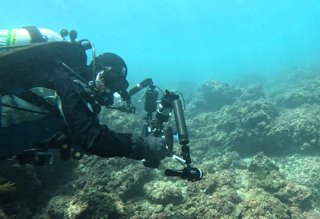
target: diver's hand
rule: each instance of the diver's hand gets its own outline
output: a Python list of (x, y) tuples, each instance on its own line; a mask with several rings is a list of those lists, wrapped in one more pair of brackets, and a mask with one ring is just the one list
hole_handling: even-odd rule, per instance
[(145, 145), (144, 148), (144, 155), (145, 161), (143, 164), (148, 167), (155, 168), (157, 168), (160, 164), (162, 162), (159, 162), (167, 156), (169, 156), (169, 152), (167, 147), (166, 144), (166, 140), (163, 138), (156, 137), (149, 135), (148, 137), (144, 138)]

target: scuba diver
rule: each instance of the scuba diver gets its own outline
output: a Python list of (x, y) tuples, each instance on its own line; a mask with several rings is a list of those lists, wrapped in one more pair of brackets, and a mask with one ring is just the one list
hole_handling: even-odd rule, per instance
[[(113, 98), (116, 91), (124, 100), (128, 100), (127, 66), (121, 57), (112, 53), (104, 53), (98, 56), (95, 55), (93, 44), (87, 40), (76, 41), (77, 31), (70, 31), (70, 41), (65, 40), (68, 34), (66, 30), (61, 31), (60, 35), (45, 29), (29, 26), (21, 29), (5, 30), (0, 30), (0, 110), (1, 114), (0, 127), (0, 159), (16, 158), (20, 163), (27, 163), (40, 164), (45, 163), (52, 158), (47, 152), (49, 148), (60, 148), (60, 159), (66, 160), (70, 158), (79, 159), (85, 154), (106, 157), (125, 157), (137, 160), (144, 159), (158, 165), (150, 166), (156, 168), (168, 154), (165, 139), (150, 135), (143, 138), (130, 133), (117, 133), (111, 130), (105, 125), (100, 124), (97, 117), (102, 106), (109, 106), (113, 104)], [(87, 65), (87, 49), (92, 49), (92, 59), (91, 64)]]

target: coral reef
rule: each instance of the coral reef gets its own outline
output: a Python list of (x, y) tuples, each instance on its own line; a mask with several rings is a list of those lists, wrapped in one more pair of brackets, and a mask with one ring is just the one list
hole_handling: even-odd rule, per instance
[(189, 113), (194, 114), (198, 113), (200, 111), (215, 111), (219, 110), (223, 106), (231, 104), (236, 101), (236, 100), (242, 93), (241, 89), (236, 88), (232, 87), (228, 84), (220, 81), (215, 80), (211, 80), (202, 85), (201, 90), (200, 90), (194, 95), (195, 97), (191, 102), (189, 105)]
[(311, 207), (311, 192), (304, 186), (293, 183), (288, 183), (285, 187), (280, 189), (275, 195), (278, 199), (282, 201), (291, 205), (296, 206), (302, 209), (303, 210), (305, 210)]
[(85, 176), (74, 181), (75, 185), (74, 186), (79, 189), (80, 188), (83, 192), (87, 192), (92, 191), (93, 187), (97, 191), (109, 193), (115, 193), (122, 198), (127, 198), (136, 195), (140, 191), (141, 191), (144, 184), (146, 182), (150, 179), (152, 174), (150, 169), (146, 169), (141, 163), (123, 158), (112, 158), (108, 159), (98, 158), (94, 156), (90, 157), (86, 157), (81, 160), (80, 168), (79, 166), (75, 171), (75, 174)]
[(301, 107), (289, 110), (285, 109), (281, 111), (280, 115), (275, 119), (274, 124), (269, 131), (269, 135), (272, 139), (274, 145), (275, 145), (280, 149), (285, 148), (289, 148), (292, 152), (307, 153), (314, 153), (319, 151), (319, 145), (320, 123), (320, 114), (319, 108), (307, 105), (301, 109)]
[(286, 81), (282, 83), (282, 86), (279, 86), (272, 91), (276, 104), (279, 106), (287, 108), (294, 108), (299, 107), (305, 104), (313, 105), (314, 104), (318, 104), (320, 100), (320, 93), (319, 89), (320, 81), (319, 75), (316, 69), (308, 68), (298, 69), (295, 71), (291, 72), (286, 76), (288, 77)]
[(159, 181), (151, 181), (147, 183), (143, 186), (144, 191), (146, 195), (146, 198), (150, 199), (150, 201), (160, 204), (165, 205), (167, 205), (171, 203), (175, 205), (180, 204), (183, 202), (183, 189), (179, 188), (179, 183), (173, 183), (169, 181), (168, 182), (157, 180)]
[(214, 111), (219, 110), (222, 106), (232, 104), (242, 93), (243, 92), (239, 89), (234, 88), (225, 83), (216, 80), (212, 80), (202, 85), (203, 98), (204, 98), (205, 105), (207, 110)]
[[(189, 103), (186, 108), (186, 116), (189, 134), (191, 153), (193, 164), (205, 171), (203, 180), (193, 183), (176, 178), (163, 176), (164, 168), (175, 168), (177, 164), (168, 159), (164, 160), (158, 170), (144, 167), (141, 162), (122, 158), (101, 158), (94, 156), (86, 156), (80, 161), (60, 162), (56, 160), (53, 166), (46, 167), (20, 166), (14, 163), (0, 163), (0, 218), (131, 218), (135, 219), (146, 218), (169, 218), (173, 219), (198, 218), (320, 218), (320, 162), (319, 129), (320, 125), (319, 90), (320, 80), (319, 69), (301, 68), (273, 81), (269, 85), (263, 78), (263, 84), (254, 82), (250, 85), (246, 79), (241, 84), (233, 85), (214, 80), (205, 83), (199, 89), (195, 89), (192, 84), (186, 85), (192, 89), (187, 98)], [(118, 132), (133, 132), (139, 135), (143, 122), (143, 111), (135, 115), (104, 109), (100, 116), (100, 121)]]
[(81, 193), (74, 196), (56, 196), (52, 198), (49, 202), (46, 210), (47, 214), (51, 218), (68, 218), (72, 219), (79, 218), (77, 219), (84, 218), (127, 218), (126, 208), (120, 198), (115, 194), (111, 194), (98, 192), (94, 191), (89, 192)]
[(0, 178), (0, 194), (2, 194), (2, 195), (7, 193), (16, 192), (16, 189), (15, 184), (9, 181), (8, 181), (4, 178)]
[(291, 215), (290, 208), (284, 204), (279, 200), (270, 194), (260, 189), (253, 189), (246, 192), (246, 198), (240, 205), (240, 210), (239, 218), (275, 218), (288, 218), (286, 219), (292, 218)]
[(256, 152), (263, 151), (270, 153), (272, 153), (277, 145), (272, 144), (272, 135), (270, 139), (269, 132), (275, 119), (278, 115), (278, 111), (273, 103), (267, 100), (260, 99), (253, 101), (236, 101), (233, 105), (224, 107), (219, 111), (215, 113), (202, 113), (197, 115), (188, 121), (191, 126), (196, 128), (196, 133), (190, 132), (195, 139), (199, 138), (206, 142), (203, 147), (207, 149), (212, 147), (213, 144), (218, 147), (229, 148), (237, 151), (241, 154), (255, 154)]

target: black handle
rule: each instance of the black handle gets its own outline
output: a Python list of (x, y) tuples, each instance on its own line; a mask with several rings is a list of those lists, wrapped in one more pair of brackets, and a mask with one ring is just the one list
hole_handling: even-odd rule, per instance
[(198, 168), (187, 167), (181, 170), (177, 170), (167, 169), (165, 170), (165, 174), (166, 176), (170, 176), (179, 177), (183, 179), (188, 179), (186, 180), (191, 181), (193, 182), (201, 180), (203, 177), (203, 172), (202, 170)]
[(131, 96), (137, 93), (141, 90), (148, 86), (154, 89), (153, 86), (153, 82), (151, 78), (148, 78), (144, 80), (136, 85), (136, 86), (129, 90), (129, 95)]

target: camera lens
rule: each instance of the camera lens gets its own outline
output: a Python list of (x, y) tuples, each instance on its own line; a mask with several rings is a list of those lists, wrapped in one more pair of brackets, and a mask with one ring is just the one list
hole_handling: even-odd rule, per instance
[(189, 168), (188, 179), (190, 181), (198, 181), (202, 179), (203, 177), (203, 171), (201, 169), (197, 168)]

